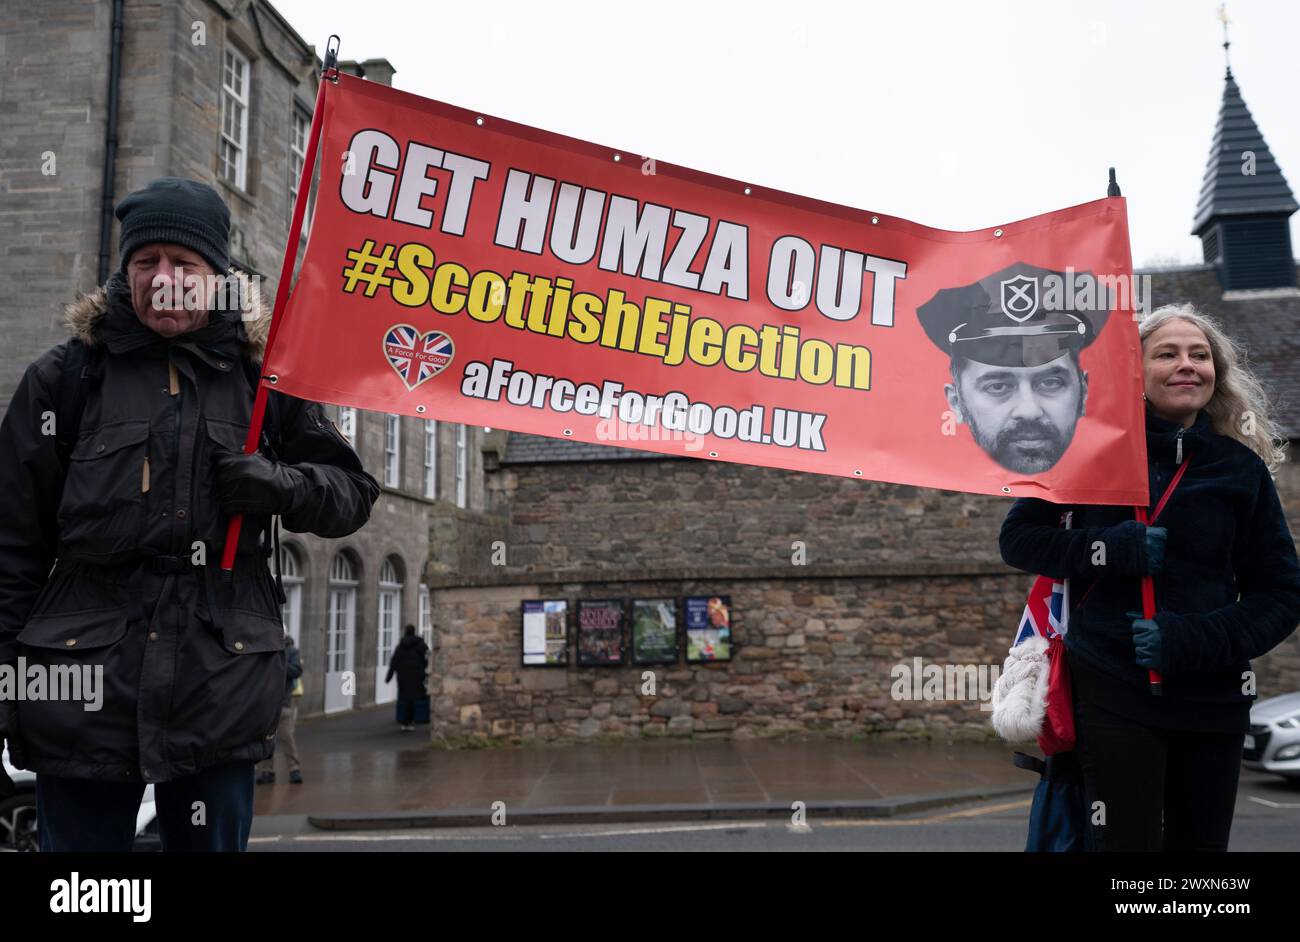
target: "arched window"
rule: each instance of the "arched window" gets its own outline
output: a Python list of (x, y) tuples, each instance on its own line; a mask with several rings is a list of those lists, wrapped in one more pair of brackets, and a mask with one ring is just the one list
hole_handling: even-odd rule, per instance
[(378, 599), (378, 641), (375, 703), (389, 702), (396, 698), (396, 680), (386, 681), (385, 676), (394, 650), (400, 637), (403, 587), (401, 573), (403, 569), (399, 558), (390, 555), (382, 563), (379, 574)]
[(282, 607), (282, 620), (286, 630), (293, 639), (296, 645), (301, 646), (301, 627), (303, 588), (305, 580), (297, 551), (288, 544), (280, 544), (280, 564), (281, 578), (286, 600)]
[(357, 570), (354, 562), (347, 554), (340, 552), (332, 559), (329, 576), (329, 603), (325, 710), (331, 712), (350, 708), (355, 691), (355, 678), (347, 676), (354, 671), (354, 655), (352, 642), (356, 624)]

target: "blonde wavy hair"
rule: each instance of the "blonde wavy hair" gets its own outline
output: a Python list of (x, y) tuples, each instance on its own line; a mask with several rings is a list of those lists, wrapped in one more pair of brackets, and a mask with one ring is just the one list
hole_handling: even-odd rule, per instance
[(1173, 319), (1183, 320), (1199, 328), (1207, 337), (1215, 373), (1215, 389), (1205, 408), (1215, 432), (1237, 440), (1257, 454), (1273, 473), (1287, 458), (1287, 441), (1279, 432), (1267, 394), (1248, 366), (1246, 349), (1226, 333), (1218, 320), (1199, 311), (1189, 303), (1161, 306), (1140, 321), (1139, 334), (1144, 346), (1147, 338), (1156, 330)]

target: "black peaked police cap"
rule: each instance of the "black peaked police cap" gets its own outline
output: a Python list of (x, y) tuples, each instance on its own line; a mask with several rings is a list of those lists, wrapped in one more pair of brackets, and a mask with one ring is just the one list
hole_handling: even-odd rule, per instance
[(942, 289), (916, 311), (919, 320), (929, 339), (951, 358), (961, 357), (991, 366), (1036, 367), (1052, 361), (1069, 352), (1082, 350), (1094, 341), (1105, 324), (1115, 298), (1090, 272), (1060, 272), (1023, 263), (1017, 263), (966, 286)]

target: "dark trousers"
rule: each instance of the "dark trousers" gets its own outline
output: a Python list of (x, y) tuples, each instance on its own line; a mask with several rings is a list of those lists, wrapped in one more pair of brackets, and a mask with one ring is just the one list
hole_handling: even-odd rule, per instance
[[(1088, 801), (1096, 851), (1226, 852), (1228, 845), (1243, 750), (1243, 735), (1163, 730), (1145, 726), (1101, 709), (1095, 703), (1076, 697), (1075, 710), (1077, 748)], [(1104, 802), (1104, 825), (1092, 809), (1097, 801)]]
[[(161, 844), (164, 851), (194, 851), (245, 852), (253, 816), (254, 762), (238, 761), (207, 768), (195, 774), (155, 785), (154, 792)], [(80, 851), (130, 852), (134, 841), (137, 813), (145, 786), (141, 783), (103, 782), (38, 774), (36, 783), (38, 832), (41, 852)], [(202, 802), (202, 818), (194, 803)]]
[(417, 698), (403, 699), (399, 698), (397, 707), (398, 723), (405, 725), (413, 725), (415, 717), (417, 702)]

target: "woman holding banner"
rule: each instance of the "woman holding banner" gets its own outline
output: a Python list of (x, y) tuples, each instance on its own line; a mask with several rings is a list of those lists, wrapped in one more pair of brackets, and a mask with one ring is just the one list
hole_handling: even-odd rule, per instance
[[(1000, 548), (1004, 561), (1022, 570), (1070, 580), (1072, 607), (1065, 639), (1074, 698), (1076, 739), (1098, 851), (1226, 851), (1233, 816), (1243, 743), (1256, 684), (1248, 659), (1262, 656), (1291, 635), (1300, 619), (1300, 564), (1271, 474), (1286, 458), (1263, 390), (1244, 362), (1242, 349), (1212, 319), (1184, 305), (1159, 308), (1141, 322), (1150, 494), (1154, 505), (1168, 492), (1156, 527), (1139, 522), (1132, 507), (1055, 505), (1032, 497), (1015, 501), (1001, 529)], [(1141, 576), (1153, 575), (1157, 611), (1151, 619), (1142, 618)], [(1074, 511), (1071, 530), (1057, 527), (1063, 510)], [(1149, 670), (1161, 672), (1159, 689), (1148, 683)]]

